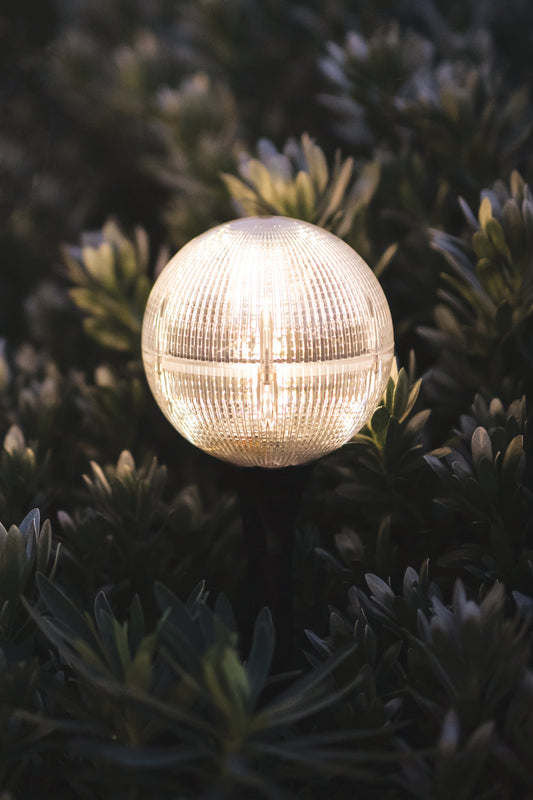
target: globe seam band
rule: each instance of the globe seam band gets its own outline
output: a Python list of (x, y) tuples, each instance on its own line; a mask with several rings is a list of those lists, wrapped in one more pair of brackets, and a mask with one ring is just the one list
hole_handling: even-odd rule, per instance
[[(306, 377), (312, 374), (326, 374), (344, 367), (351, 369), (358, 367), (370, 366), (374, 362), (379, 363), (380, 358), (386, 358), (394, 356), (394, 346), (390, 346), (387, 350), (350, 357), (313, 362), (298, 362), (274, 361), (273, 366), (276, 371), (289, 372), (296, 377), (300, 371), (302, 377)], [(237, 371), (249, 374), (251, 366), (261, 367), (261, 361), (242, 363), (229, 361), (225, 362), (215, 362), (208, 360), (198, 360), (179, 357), (168, 354), (163, 355), (156, 354), (147, 357), (152, 358), (157, 364), (156, 369), (173, 368), (179, 367), (180, 371), (192, 373), (204, 372), (207, 368), (211, 374), (223, 375), (230, 372), (233, 374)]]

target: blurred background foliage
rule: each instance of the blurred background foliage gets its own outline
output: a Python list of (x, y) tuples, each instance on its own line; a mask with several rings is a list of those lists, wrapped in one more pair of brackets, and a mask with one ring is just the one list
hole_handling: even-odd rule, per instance
[[(533, 395), (533, 96), (533, 13), (527, 0), (422, 0), (415, 2), (319, 0), (42, 0), (5, 0), (0, 15), (0, 799), (29, 800), (62, 796), (91, 800), (269, 798), (525, 800), (532, 795), (533, 459), (530, 430)], [(302, 503), (293, 568), (295, 659), (283, 676), (271, 665), (276, 635), (268, 610), (250, 619), (241, 524), (231, 471), (183, 441), (159, 413), (145, 383), (139, 348), (142, 314), (151, 285), (170, 254), (192, 237), (233, 216), (270, 212), (306, 219), (343, 237), (372, 265), (387, 294), (394, 319), (397, 361), (383, 399), (369, 423), (344, 448), (316, 464)]]

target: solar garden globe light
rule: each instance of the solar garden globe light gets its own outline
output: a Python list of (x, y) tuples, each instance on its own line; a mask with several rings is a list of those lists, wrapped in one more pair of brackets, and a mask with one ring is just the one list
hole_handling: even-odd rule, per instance
[(278, 468), (310, 462), (340, 447), (358, 431), (372, 414), (383, 393), (389, 375), (393, 354), (393, 328), (386, 298), (374, 274), (354, 250), (336, 236), (316, 226), (292, 218), (263, 216), (243, 218), (218, 226), (191, 241), (174, 256), (158, 278), (149, 297), (143, 324), (142, 348), (147, 380), (160, 407), (175, 428), (189, 441), (214, 456), (240, 466)]
[(215, 227), (186, 244), (170, 261), (158, 278), (149, 297), (143, 323), (142, 352), (148, 383), (163, 413), (185, 438), (211, 455), (246, 469), (238, 471), (245, 530), (254, 528), (249, 553), (255, 588), (273, 602), (272, 592), (283, 583), (275, 568), (270, 581), (265, 557), (269, 554), (290, 562), (288, 549), (305, 471), (294, 467), (307, 464), (342, 446), (367, 422), (381, 398), (389, 376), (394, 348), (392, 323), (387, 301), (375, 275), (359, 255), (337, 236), (309, 223), (280, 216), (261, 216), (238, 219)]

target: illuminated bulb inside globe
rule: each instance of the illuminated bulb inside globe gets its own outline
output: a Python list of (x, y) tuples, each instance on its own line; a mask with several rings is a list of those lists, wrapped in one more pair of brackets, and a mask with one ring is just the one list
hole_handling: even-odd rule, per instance
[(143, 359), (149, 385), (161, 409), (179, 432), (195, 445), (214, 456), (237, 465), (276, 468), (306, 463), (334, 450), (349, 440), (369, 419), (380, 400), (390, 372), (394, 344), (391, 318), (386, 298), (373, 272), (355, 251), (336, 236), (309, 223), (286, 217), (263, 216), (243, 218), (218, 226), (188, 243), (174, 256), (159, 276), (149, 297), (143, 324)]

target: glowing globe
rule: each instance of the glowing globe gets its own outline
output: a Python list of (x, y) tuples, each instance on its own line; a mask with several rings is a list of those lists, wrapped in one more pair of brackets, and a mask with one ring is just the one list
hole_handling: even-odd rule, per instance
[(148, 382), (160, 407), (175, 428), (193, 444), (216, 457), (238, 465), (277, 468), (308, 462), (336, 449), (349, 440), (370, 417), (381, 398), (389, 376), (393, 354), (393, 328), (386, 298), (372, 270), (351, 247), (334, 235), (314, 225), (291, 218), (262, 216), (239, 219), (219, 226), (192, 240), (171, 259), (157, 280), (150, 295), (143, 322), (142, 354)]

